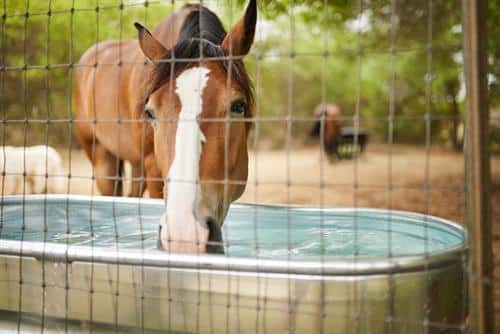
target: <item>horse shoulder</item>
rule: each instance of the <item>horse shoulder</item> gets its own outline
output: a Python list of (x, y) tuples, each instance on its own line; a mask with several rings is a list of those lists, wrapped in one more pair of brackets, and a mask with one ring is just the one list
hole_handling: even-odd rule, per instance
[(80, 58), (79, 65), (93, 65), (97, 61), (101, 61), (108, 57), (109, 57), (109, 51), (119, 47), (125, 41), (115, 40), (106, 40), (97, 43), (93, 45), (88, 49), (84, 53)]
[(89, 48), (81, 57), (78, 63), (76, 74), (76, 81), (77, 85), (86, 85), (90, 75), (106, 67), (107, 66), (99, 66), (99, 64), (103, 65), (116, 64), (121, 60), (124, 61), (128, 61), (127, 57), (130, 47), (130, 41), (109, 40), (105, 41), (99, 42)]

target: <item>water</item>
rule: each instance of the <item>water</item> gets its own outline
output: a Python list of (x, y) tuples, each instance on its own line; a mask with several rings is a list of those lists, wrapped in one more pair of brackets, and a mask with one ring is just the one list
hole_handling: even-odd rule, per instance
[[(460, 229), (429, 217), (424, 219), (419, 215), (381, 211), (359, 210), (326, 210), (240, 205), (232, 205), (223, 230), (226, 255), (242, 257), (257, 257), (279, 259), (308, 260), (319, 258), (322, 254), (329, 259), (356, 256), (366, 258), (385, 258), (389, 256), (417, 256), (460, 246), (464, 243), (464, 236)], [(0, 228), (0, 239), (38, 241), (99, 247), (127, 249), (145, 249), (156, 252), (157, 227), (164, 206), (159, 202), (143, 201), (120, 202), (78, 199), (49, 199), (45, 202), (41, 200), (26, 199), (24, 206), (20, 200), (3, 199), (2, 224)]]

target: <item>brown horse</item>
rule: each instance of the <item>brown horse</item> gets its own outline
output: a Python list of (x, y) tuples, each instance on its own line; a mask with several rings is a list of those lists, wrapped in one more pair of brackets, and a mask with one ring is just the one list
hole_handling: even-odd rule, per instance
[[(317, 138), (321, 136), (321, 143), (324, 151), (329, 155), (336, 155), (340, 141), (342, 125), (342, 116), (339, 105), (333, 103), (321, 103), (314, 109), (314, 115), (317, 120), (314, 125), (311, 131), (310, 136), (314, 138)], [(324, 122), (323, 133), (321, 133), (321, 119), (324, 118)]]
[[(136, 23), (140, 41), (105, 42), (95, 45), (82, 56), (76, 78), (76, 100), (77, 104), (76, 127), (78, 137), (94, 167), (98, 187), (103, 194), (118, 194), (121, 190), (120, 177), (122, 161), (127, 159), (133, 165), (134, 175), (142, 175), (136, 171), (144, 168), (148, 190), (152, 196), (162, 196), (161, 181), (166, 180), (163, 190), (166, 206), (160, 225), (160, 245), (170, 251), (193, 252), (220, 251), (221, 228), (231, 202), (240, 197), (244, 190), (247, 179), (248, 167), (247, 139), (250, 128), (253, 100), (251, 84), (242, 61), (252, 46), (257, 16), (256, 0), (251, 0), (243, 16), (227, 34), (217, 16), (206, 8), (198, 5), (187, 5), (170, 15), (154, 29), (153, 34)], [(141, 188), (136, 182), (133, 188), (133, 194), (140, 194)], [(144, 62), (144, 54), (149, 61)]]

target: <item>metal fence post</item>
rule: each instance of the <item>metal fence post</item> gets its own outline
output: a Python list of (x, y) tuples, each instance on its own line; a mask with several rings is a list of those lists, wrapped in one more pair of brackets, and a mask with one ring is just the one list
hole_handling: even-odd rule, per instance
[(488, 118), (489, 110), (488, 101), (486, 39), (486, 18), (487, 0), (463, 0), (464, 56), (466, 91), (466, 142), (465, 147), (467, 198), (467, 221), (469, 234), (470, 288), (470, 325), (473, 333), (487, 334), (494, 333), (493, 282), (493, 266), (490, 186), (490, 167), (488, 143)]

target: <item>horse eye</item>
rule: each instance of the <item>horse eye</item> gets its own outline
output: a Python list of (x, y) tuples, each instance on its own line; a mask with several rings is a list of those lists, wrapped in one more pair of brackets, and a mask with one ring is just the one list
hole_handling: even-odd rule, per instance
[(247, 107), (247, 103), (242, 99), (235, 100), (237, 101), (232, 102), (231, 107), (230, 109), (232, 113), (239, 114), (243, 114), (245, 111)]
[(155, 116), (153, 110), (150, 108), (146, 108), (145, 107), (144, 112), (146, 116), (149, 120), (155, 120)]

